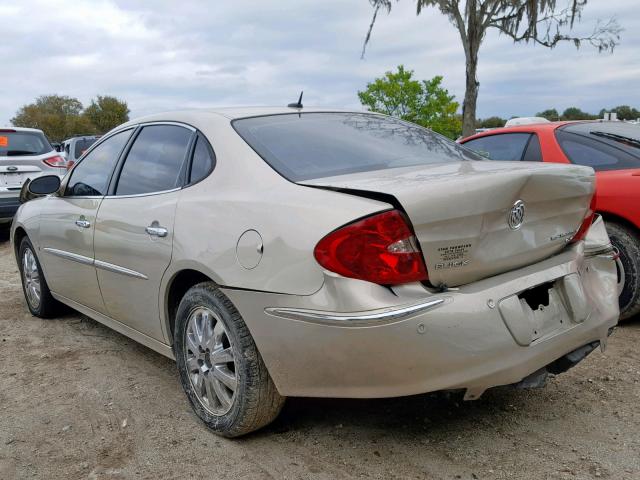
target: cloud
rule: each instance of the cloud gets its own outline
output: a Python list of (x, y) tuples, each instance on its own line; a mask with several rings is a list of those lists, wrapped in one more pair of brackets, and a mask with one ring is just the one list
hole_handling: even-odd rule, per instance
[[(328, 0), (321, 2), (294, 0), (233, 2), (146, 0), (22, 0), (0, 9), (4, 41), (0, 45), (0, 57), (3, 63), (0, 102), (0, 125), (7, 123), (21, 105), (32, 101), (37, 95), (55, 93), (73, 96), (86, 103), (97, 94), (112, 94), (127, 100), (134, 116), (170, 109), (227, 105), (285, 104), (296, 99), (299, 91), (304, 89), (306, 104), (358, 107), (357, 89), (400, 63), (415, 70), (420, 79), (444, 74), (446, 87), (461, 101), (464, 93), (464, 56), (457, 32), (436, 9), (428, 9), (416, 18), (414, 1), (399, 1), (390, 15), (380, 15), (365, 60), (359, 60), (362, 43), (372, 12), (366, 0)], [(611, 0), (605, 5), (591, 0), (579, 28), (588, 29), (597, 18), (617, 15), (624, 28), (623, 42), (613, 55), (599, 54), (586, 47), (578, 51), (569, 45), (552, 50), (516, 44), (494, 33), (488, 35), (480, 53), (480, 116), (531, 114), (548, 107), (565, 108), (573, 104), (592, 111), (622, 103), (640, 105), (639, 89), (640, 59), (633, 49), (640, 39), (640, 23), (635, 0)]]

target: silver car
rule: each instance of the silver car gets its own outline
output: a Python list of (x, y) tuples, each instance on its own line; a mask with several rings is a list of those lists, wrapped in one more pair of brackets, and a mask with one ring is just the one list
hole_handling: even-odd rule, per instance
[(19, 206), (19, 193), (24, 182), (42, 175), (53, 174), (63, 176), (67, 170), (67, 163), (53, 148), (42, 131), (37, 129), (12, 127), (0, 129), (0, 226), (10, 223)]
[(240, 108), (155, 115), (126, 123), (98, 140), (60, 183), (56, 177), (42, 177), (30, 183), (27, 202), (19, 209), (11, 232), (29, 310), (36, 316), (51, 317), (63, 303), (176, 361), (184, 390), (196, 414), (216, 432), (232, 438), (269, 424), (278, 414), (286, 396), (374, 398), (410, 395), (439, 390), (461, 390), (465, 399), (476, 399), (487, 389), (498, 385), (542, 386), (548, 374), (564, 372), (606, 341), (618, 318), (615, 254), (600, 220), (593, 221), (594, 170), (580, 166), (486, 161), (463, 147), (418, 126), (378, 114), (301, 108)]

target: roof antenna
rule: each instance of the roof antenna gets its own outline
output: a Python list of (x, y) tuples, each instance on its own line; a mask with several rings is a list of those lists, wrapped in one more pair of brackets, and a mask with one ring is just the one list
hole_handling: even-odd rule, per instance
[(297, 103), (289, 103), (288, 106), (290, 108), (299, 108), (299, 109), (303, 108), (302, 100), (303, 94), (305, 92), (301, 91), (299, 98)]

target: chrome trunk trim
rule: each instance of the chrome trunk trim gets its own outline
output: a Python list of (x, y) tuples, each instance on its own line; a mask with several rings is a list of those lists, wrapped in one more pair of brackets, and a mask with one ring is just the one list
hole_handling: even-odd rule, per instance
[(283, 307), (269, 307), (264, 309), (265, 313), (269, 315), (284, 318), (322, 324), (331, 324), (343, 326), (365, 326), (382, 323), (389, 323), (405, 319), (422, 313), (444, 303), (446, 299), (438, 298), (421, 303), (405, 306), (396, 307), (379, 310), (360, 312), (344, 313)]

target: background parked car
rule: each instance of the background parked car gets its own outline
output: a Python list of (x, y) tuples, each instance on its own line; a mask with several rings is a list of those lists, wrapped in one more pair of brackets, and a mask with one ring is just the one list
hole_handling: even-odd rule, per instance
[(62, 177), (66, 172), (67, 163), (53, 148), (41, 130), (17, 127), (8, 129), (0, 129), (0, 225), (10, 223), (19, 206), (19, 193), (24, 182), (44, 174), (55, 174)]
[(482, 133), (460, 140), (462, 144), (491, 159), (510, 161), (514, 160), (571, 163), (593, 167), (597, 177), (596, 211), (604, 217), (607, 229), (613, 244), (620, 252), (620, 262), (624, 271), (620, 272), (620, 279), (623, 284), (620, 296), (621, 319), (626, 319), (640, 313), (640, 125), (621, 122), (590, 121), (586, 122), (552, 122), (501, 128)]
[(61, 151), (64, 152), (65, 157), (68, 162), (70, 167), (81, 157), (83, 153), (100, 138), (100, 136), (90, 135), (79, 135), (66, 140), (62, 143), (62, 147)]

